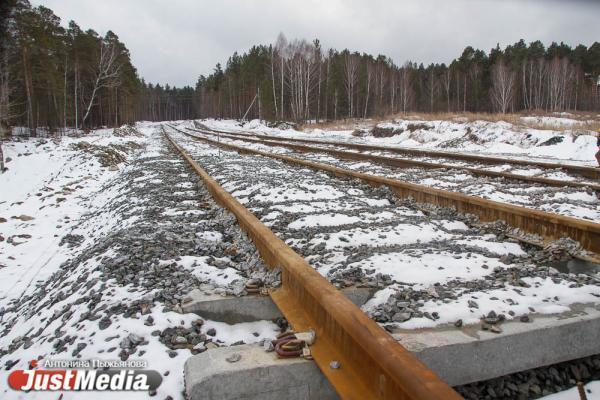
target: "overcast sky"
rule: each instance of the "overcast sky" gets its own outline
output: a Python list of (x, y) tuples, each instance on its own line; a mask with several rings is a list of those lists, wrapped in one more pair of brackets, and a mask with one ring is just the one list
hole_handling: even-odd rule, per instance
[(448, 62), (459, 55), (467, 44), (488, 51), (498, 43), (503, 47), (522, 38), (528, 42), (539, 39), (546, 44), (560, 40), (572, 45), (582, 43), (589, 46), (595, 41), (600, 41), (600, 0), (346, 0), (265, 0), (261, 1), (187, 0), (30, 0), (35, 5), (42, 4), (52, 9), (62, 19), (65, 26), (72, 18), (84, 29), (93, 29), (103, 35), (109, 29), (116, 33), (129, 49), (140, 76), (151, 82), (181, 86), (194, 85), (199, 75), (210, 73), (217, 62), (224, 64), (233, 51), (243, 52), (255, 44), (273, 43), (280, 31), (289, 38), (320, 39), (324, 47), (388, 55), (399, 65), (408, 60), (420, 62)]

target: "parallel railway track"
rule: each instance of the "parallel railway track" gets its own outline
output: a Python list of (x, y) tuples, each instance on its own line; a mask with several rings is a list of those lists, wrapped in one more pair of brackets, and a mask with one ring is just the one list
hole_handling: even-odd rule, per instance
[[(282, 271), (282, 287), (270, 295), (296, 331), (316, 329), (317, 341), (311, 348), (311, 352), (320, 369), (333, 385), (342, 398), (353, 399), (461, 399), (459, 395), (409, 352), (344, 296), (223, 188), (205, 171), (191, 157), (175, 140), (165, 133), (170, 142), (204, 182), (216, 201), (233, 213), (241, 226), (254, 242), (266, 264)], [(334, 368), (330, 366), (335, 359), (342, 367)]]
[[(331, 173), (335, 175), (360, 179), (375, 186), (382, 185), (388, 186), (400, 198), (413, 198), (418, 202), (453, 208), (460, 212), (474, 214), (482, 221), (490, 221), (503, 220), (510, 225), (526, 232), (538, 235), (547, 240), (554, 240), (563, 237), (569, 237), (581, 243), (583, 248), (596, 254), (600, 253), (600, 224), (546, 212), (489, 200), (454, 192), (432, 188), (425, 186), (339, 168), (331, 165), (299, 159), (294, 157), (257, 150), (200, 137), (172, 127), (191, 138), (242, 153), (261, 155), (294, 164)], [(597, 260), (597, 256), (592, 256), (592, 260)]]
[[(271, 136), (259, 135), (251, 135), (258, 138), (253, 138), (246, 134), (238, 134), (202, 129), (203, 130), (187, 128), (193, 131), (214, 136), (219, 136), (247, 142), (260, 144), (273, 147), (283, 147), (306, 153), (318, 153), (327, 154), (341, 159), (374, 162), (383, 165), (402, 168), (415, 167), (429, 169), (438, 169), (461, 170), (476, 176), (480, 176), (498, 178), (557, 187), (567, 187), (588, 188), (600, 193), (600, 184), (596, 184), (584, 182), (577, 182), (562, 180), (539, 177), (534, 177), (504, 172), (492, 171), (463, 166), (458, 166), (441, 163), (436, 163), (377, 155), (346, 151), (334, 148), (309, 146), (292, 142), (309, 142), (308, 140), (298, 139), (284, 139)], [(342, 143), (335, 143), (336, 146), (342, 147), (346, 145)], [(312, 143), (316, 142), (325, 143), (320, 141), (309, 141)]]
[[(303, 143), (352, 149), (362, 152), (372, 151), (379, 152), (383, 152), (422, 157), (450, 159), (492, 165), (498, 165), (509, 164), (521, 166), (557, 170), (561, 170), (567, 173), (597, 180), (600, 180), (600, 168), (585, 166), (518, 159), (449, 152), (393, 147), (326, 140), (279, 137), (255, 133), (241, 134), (247, 136), (254, 136), (260, 139), (280, 142)], [(238, 135), (234, 133), (212, 129), (204, 129), (214, 133)]]

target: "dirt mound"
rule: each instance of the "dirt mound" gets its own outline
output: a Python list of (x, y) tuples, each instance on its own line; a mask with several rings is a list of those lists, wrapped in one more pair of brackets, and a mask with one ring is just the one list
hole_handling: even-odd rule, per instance
[(73, 143), (70, 147), (74, 150), (86, 152), (95, 156), (103, 167), (108, 167), (115, 166), (121, 163), (126, 162), (128, 154), (137, 149), (141, 148), (141, 145), (134, 142), (129, 141), (124, 144), (111, 144), (107, 146), (104, 146), (87, 143), (87, 142), (81, 142)]
[(140, 132), (134, 127), (130, 125), (124, 125), (124, 126), (116, 128), (114, 128), (113, 133), (113, 135), (118, 137), (133, 136), (142, 136)]
[(296, 129), (297, 128), (297, 124), (285, 121), (274, 121), (276, 122), (271, 122), (267, 123), (267, 126), (273, 128), (284, 130), (292, 129)]
[(381, 138), (390, 137), (402, 133), (402, 129), (391, 128), (385, 128), (377, 126), (373, 127), (370, 132), (373, 137)]

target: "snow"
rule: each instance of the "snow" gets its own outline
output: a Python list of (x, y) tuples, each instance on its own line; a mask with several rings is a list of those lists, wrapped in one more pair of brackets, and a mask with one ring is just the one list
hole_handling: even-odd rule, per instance
[[(174, 262), (185, 269), (187, 269), (202, 282), (220, 286), (227, 285), (237, 280), (242, 280), (243, 278), (237, 270), (229, 267), (223, 268), (218, 268), (207, 263), (206, 260), (210, 257), (206, 256), (197, 257), (195, 256), (183, 256), (178, 260), (161, 260), (159, 264), (164, 265), (170, 264)], [(230, 260), (226, 258), (215, 258), (216, 260), (220, 260), (228, 263)]]
[[(439, 170), (429, 174), (419, 170), (412, 173), (410, 168), (390, 168), (370, 163), (349, 161), (321, 154), (295, 154), (293, 150), (282, 147), (271, 147), (256, 143), (249, 143), (236, 139), (222, 138), (227, 142), (249, 148), (277, 153), (293, 154), (293, 156), (361, 172), (476, 196), (499, 202), (537, 209), (576, 218), (594, 221), (600, 218), (599, 200), (596, 193), (587, 193), (585, 188), (578, 189), (564, 188), (559, 189), (549, 188), (549, 192), (557, 190), (556, 194), (547, 195), (544, 188), (539, 185), (528, 187), (524, 185), (506, 186), (500, 181), (493, 179), (486, 183), (481, 183), (481, 179), (465, 172)], [(371, 140), (376, 141), (395, 138), (401, 140), (402, 136), (421, 135), (420, 148), (430, 149), (429, 144), (438, 141), (440, 149), (460, 149), (475, 146), (473, 152), (481, 152), (483, 144), (504, 146), (506, 141), (515, 143), (524, 128), (504, 122), (493, 123), (513, 133), (498, 133), (500, 139), (488, 140), (484, 138), (476, 139), (479, 133), (470, 127), (479, 124), (487, 128), (492, 123), (483, 121), (468, 122), (466, 131), (457, 136), (458, 129), (451, 127), (457, 122), (445, 121), (429, 121), (415, 123), (403, 120), (378, 124), (383, 127), (395, 127), (402, 134), (389, 138), (375, 138), (368, 136), (360, 139), (350, 135), (340, 138), (336, 137), (336, 131), (323, 132), (339, 141), (367, 143)], [(561, 171), (538, 168), (523, 168), (508, 164), (499, 166), (481, 165), (477, 163), (466, 163), (451, 159), (437, 159), (433, 157), (417, 156), (419, 160), (435, 164), (440, 162), (459, 167), (465, 165), (495, 171), (502, 171), (517, 175), (546, 177), (566, 181), (578, 180), (584, 183), (596, 183), (592, 180), (575, 177)], [(550, 135), (545, 130), (537, 140), (533, 134), (526, 135), (517, 142), (524, 149), (535, 147), (554, 148), (567, 142), (566, 135), (572, 135), (575, 142), (585, 136), (579, 132), (555, 132), (561, 138), (562, 142), (549, 145), (544, 144), (549, 139), (555, 139), (559, 137)], [(283, 137), (310, 137), (315, 132), (298, 132), (291, 130), (280, 130), (266, 127), (255, 121), (247, 131), (240, 131), (249, 125), (230, 124), (229, 129), (249, 134), (257, 132)], [(416, 158), (411, 156), (379, 151), (371, 151), (370, 153), (379, 153), (392, 158)], [(515, 152), (510, 149), (508, 154), (496, 154), (505, 158), (514, 158)], [(526, 159), (537, 161), (554, 161), (531, 156)], [(444, 132), (437, 132), (435, 137), (432, 132), (443, 127), (452, 130)], [(592, 140), (593, 155), (595, 151), (595, 140), (590, 134), (587, 138)], [(220, 121), (219, 125), (227, 125), (225, 121)], [(410, 125), (418, 125), (419, 129), (414, 129)], [(241, 201), (245, 203), (248, 199), (242, 197)], [(325, 143), (319, 147), (329, 147)], [(203, 121), (210, 126), (210, 121)], [(287, 200), (295, 200), (294, 196)]]
[(196, 236), (204, 240), (217, 242), (221, 241), (223, 236), (220, 232), (214, 231), (205, 231), (203, 232), (197, 233)]
[[(524, 315), (531, 315), (531, 308), (538, 314), (557, 314), (570, 311), (569, 305), (576, 303), (595, 303), (600, 292), (600, 287), (589, 285), (569, 289), (569, 282), (554, 283), (551, 278), (522, 278), (526, 282), (532, 286), (528, 288), (508, 285), (503, 289), (497, 289), (472, 293), (465, 293), (456, 299), (449, 302), (440, 301), (426, 301), (420, 312), (439, 312), (440, 319), (433, 321), (424, 317), (420, 318), (413, 318), (399, 325), (401, 328), (408, 329), (430, 328), (443, 324), (451, 324), (462, 318), (464, 324), (478, 324), (481, 318), (493, 310), (498, 314), (503, 313), (508, 320)], [(480, 308), (474, 310), (468, 307), (468, 300), (475, 300)], [(507, 311), (514, 311), (515, 317), (510, 316)]]
[[(84, 138), (63, 138), (59, 141), (33, 140), (17, 142), (8, 142), (4, 144), (5, 156), (14, 159), (7, 164), (8, 171), (0, 175), (0, 185), (2, 192), (0, 199), (0, 216), (8, 221), (0, 224), (0, 232), (7, 240), (0, 243), (0, 300), (14, 293), (22, 293), (26, 288), (30, 288), (34, 280), (43, 280), (52, 274), (56, 268), (48, 265), (58, 265), (68, 258), (68, 252), (59, 251), (59, 243), (62, 236), (73, 231), (73, 226), (88, 215), (90, 207), (99, 208), (106, 196), (95, 197), (100, 190), (105, 195), (115, 192), (108, 182), (120, 172), (103, 168), (92, 155), (71, 149), (69, 145), (80, 141), (97, 144), (120, 143), (136, 138), (125, 138), (97, 136), (92, 135)], [(15, 246), (8, 244), (8, 240), (15, 235), (31, 235), (31, 238), (17, 238), (19, 244)], [(20, 216), (33, 219), (24, 221), (14, 218)]]
[[(475, 253), (471, 258), (455, 258), (455, 255), (444, 251), (437, 254), (430, 254), (417, 250), (414, 254), (398, 253), (376, 254), (358, 263), (350, 264), (349, 268), (360, 264), (374, 268), (380, 273), (389, 274), (393, 280), (410, 284), (414, 287), (433, 285), (435, 283), (444, 283), (450, 280), (457, 279), (471, 280), (481, 278), (491, 273), (495, 267), (503, 268), (507, 267), (495, 258), (484, 257)], [(481, 265), (488, 265), (485, 270)]]
[(382, 246), (389, 245), (402, 245), (414, 243), (423, 243), (438, 240), (451, 239), (451, 235), (441, 232), (432, 224), (422, 224), (418, 226), (405, 224), (400, 224), (390, 228), (372, 228), (368, 230), (359, 227), (329, 234), (329, 239), (325, 239), (325, 234), (317, 234), (309, 243), (316, 245), (325, 242), (326, 249), (343, 248), (353, 248), (366, 244)]
[[(589, 130), (586, 124), (597, 120), (580, 121), (564, 116), (541, 117), (535, 116), (521, 117), (523, 124), (515, 124), (503, 121), (494, 122), (479, 120), (471, 121), (451, 120), (436, 120), (428, 121), (416, 119), (397, 119), (377, 124), (379, 127), (395, 129), (398, 134), (385, 138), (377, 138), (370, 135), (363, 137), (352, 137), (353, 130), (325, 130), (318, 128), (308, 128), (304, 131), (290, 129), (282, 130), (269, 127), (257, 120), (242, 124), (236, 121), (206, 119), (199, 122), (213, 129), (241, 133), (258, 133), (284, 137), (318, 139), (411, 148), (465, 152), (476, 154), (507, 156), (518, 158), (534, 158), (541, 161), (558, 162), (568, 162), (572, 164), (596, 166), (594, 155), (597, 150), (595, 133)], [(557, 136), (562, 142), (548, 145), (547, 141)], [(543, 126), (531, 129), (532, 123)]]
[[(297, 174), (293, 185), (288, 185), (280, 170), (271, 168), (270, 179), (274, 180), (269, 188), (267, 181), (251, 195), (243, 186), (235, 193), (246, 201), (264, 203), (270, 226), (275, 217), (270, 213), (279, 212), (293, 216), (287, 228), (300, 231), (308, 228), (321, 227), (307, 238), (290, 231), (285, 240), (288, 245), (301, 248), (308, 247), (327, 254), (326, 258), (309, 255), (306, 259), (325, 277), (356, 268), (369, 276), (386, 275), (397, 285), (383, 289), (363, 307), (368, 312), (383, 302), (403, 284), (417, 290), (438, 284), (458, 283), (458, 298), (450, 303), (432, 302), (419, 311), (446, 313), (444, 317), (435, 321), (425, 318), (413, 318), (400, 327), (409, 329), (454, 323), (458, 319), (463, 319), (465, 324), (478, 323), (481, 310), (501, 312), (511, 310), (518, 314), (530, 313), (529, 306), (541, 313), (560, 313), (568, 310), (569, 305), (579, 302), (594, 302), (598, 287), (569, 288), (565, 283), (558, 284), (552, 281), (532, 282), (536, 288), (521, 292), (518, 303), (494, 308), (493, 303), (507, 298), (494, 292), (460, 293), (474, 281), (484, 279), (495, 270), (501, 270), (515, 264), (504, 262), (502, 257), (510, 255), (518, 258), (526, 254), (520, 244), (510, 239), (500, 239), (494, 235), (479, 235), (462, 222), (454, 220), (422, 220), (423, 213), (391, 205), (389, 201), (334, 182), (319, 186), (317, 193), (327, 197), (336, 192), (336, 198), (326, 201), (312, 193), (308, 175)], [(494, 185), (470, 185), (473, 191), (489, 198), (527, 203), (532, 198), (524, 195), (534, 188), (523, 188), (522, 194), (499, 191)], [(391, 207), (381, 211), (363, 212), (352, 211), (358, 203), (380, 207)], [(540, 303), (534, 290), (542, 294), (568, 292), (551, 301)], [(473, 312), (468, 306), (469, 295), (481, 299), (480, 310)], [(230, 162), (217, 168), (230, 168), (229, 164), (239, 162), (251, 166), (250, 161), (242, 156), (233, 156)], [(577, 201), (596, 200), (592, 195), (571, 193), (572, 199)], [(240, 178), (229, 178), (228, 187), (235, 188), (245, 181)], [(453, 176), (454, 180), (464, 186), (463, 181), (469, 177), (462, 172)], [(269, 131), (272, 135), (278, 131), (255, 123), (252, 129)], [(255, 144), (239, 143), (246, 147), (259, 148)], [(350, 202), (343, 195), (350, 195), (354, 199)], [(429, 134), (422, 136), (429, 140), (433, 136)], [(196, 144), (189, 143), (190, 148), (198, 148)], [(290, 129), (279, 133), (289, 135)], [(430, 178), (433, 185), (437, 179)]]
[[(182, 400), (183, 366), (191, 354), (188, 349), (176, 350), (176, 357), (169, 357), (167, 348), (151, 332), (175, 326), (189, 326), (200, 316), (172, 312), (155, 303), (148, 315), (135, 315), (128, 319), (117, 313), (111, 316), (112, 325), (100, 331), (97, 321), (90, 321), (83, 315), (88, 312), (87, 304), (76, 301), (93, 293), (103, 293), (98, 310), (147, 298), (155, 291), (143, 292), (131, 286), (123, 286), (111, 279), (105, 282), (99, 280), (102, 257), (114, 257), (112, 250), (83, 262), (62, 281), (46, 288), (41, 302), (25, 313), (4, 312), (13, 300), (31, 294), (69, 259), (77, 256), (84, 249), (115, 230), (127, 228), (137, 217), (122, 220), (119, 210), (110, 207), (123, 191), (122, 174), (136, 171), (133, 163), (122, 163), (114, 168), (102, 167), (94, 155), (70, 147), (71, 143), (86, 142), (105, 146), (133, 141), (146, 148), (128, 155), (128, 162), (138, 158), (159, 156), (162, 141), (158, 124), (138, 122), (137, 127), (143, 137), (114, 137), (109, 130), (95, 131), (81, 138), (62, 137), (60, 141), (31, 139), (4, 143), (5, 156), (13, 158), (6, 166), (10, 169), (0, 177), (0, 234), (5, 240), (0, 240), (0, 305), (3, 321), (13, 320), (14, 324), (0, 340), (0, 348), (6, 349), (19, 336), (27, 336), (41, 328), (41, 333), (27, 350), (22, 346), (13, 353), (0, 358), (1, 365), (10, 360), (18, 360), (13, 369), (27, 368), (28, 361), (39, 357), (68, 360), (77, 344), (84, 343), (88, 345), (79, 353), (82, 359), (118, 360), (119, 342), (131, 332), (144, 338), (150, 342), (142, 347), (144, 355), (132, 354), (130, 359), (142, 359), (148, 361), (148, 369), (156, 369), (162, 376), (163, 382), (158, 389), (157, 398), (164, 398), (169, 395)], [(217, 333), (213, 340), (226, 346), (241, 340), (254, 344), (264, 338), (272, 338), (278, 329), (272, 322), (266, 321), (230, 325), (205, 319), (202, 332), (215, 328)], [(201, 281), (218, 285), (230, 283), (242, 277), (232, 268), (217, 268), (206, 263), (206, 257), (185, 256), (177, 260), (163, 260), (163, 262), (176, 262), (196, 275)], [(59, 394), (51, 392), (16, 393), (7, 387), (7, 379), (0, 380), (0, 397), (20, 399), (55, 399)], [(57, 330), (76, 338), (65, 353), (55, 354), (51, 340)], [(64, 392), (62, 398), (104, 400), (113, 396), (100, 392)], [(68, 233), (81, 236), (83, 242), (78, 246), (60, 245), (61, 239)], [(206, 231), (198, 235), (200, 239), (216, 243), (223, 239), (219, 232)], [(153, 174), (144, 174), (136, 181), (159, 183), (160, 177)], [(195, 209), (196, 201), (186, 200), (179, 205), (190, 208), (185, 213), (200, 213)], [(64, 291), (83, 277), (88, 285), (80, 286), (76, 292)], [(127, 399), (147, 399), (148, 393), (127, 392)], [(132, 210), (142, 210), (140, 198), (130, 198)], [(67, 306), (72, 313), (65, 324), (62, 312)], [(163, 213), (177, 215), (182, 211), (164, 207)], [(153, 326), (145, 326), (144, 321), (149, 315), (154, 318)], [(183, 188), (193, 188), (191, 183), (176, 185)], [(192, 196), (196, 191), (178, 191)]]
[[(539, 400), (576, 400), (580, 399), (577, 387), (573, 387), (573, 388), (557, 393), (546, 396), (539, 398)], [(588, 400), (600, 400), (600, 381), (591, 381), (585, 385), (586, 394)]]
[(394, 214), (390, 212), (383, 212), (379, 213), (364, 213), (359, 216), (351, 216), (339, 213), (327, 214), (317, 214), (305, 216), (289, 224), (289, 228), (294, 229), (299, 229), (311, 226), (336, 226), (350, 224), (354, 224), (362, 221), (367, 222), (388, 220), (393, 218)]
[(479, 239), (475, 239), (471, 238), (470, 239), (458, 240), (454, 241), (455, 244), (460, 245), (464, 245), (465, 248), (472, 247), (483, 248), (499, 256), (511, 254), (513, 255), (520, 256), (525, 254), (521, 247), (518, 243), (503, 242), (499, 242), (492, 240), (494, 239), (493, 235), (488, 235), (490, 240)]
[(278, 203), (291, 200), (302, 201), (325, 200), (331, 200), (342, 197), (343, 193), (329, 186), (305, 184), (299, 189), (295, 187), (272, 189), (261, 190), (261, 194), (254, 197), (255, 200), (272, 203)]
[[(64, 137), (60, 141), (31, 139), (4, 144), (5, 156), (12, 158), (6, 173), (0, 175), (0, 217), (7, 220), (0, 223), (0, 233), (5, 240), (0, 242), (0, 307), (6, 307), (12, 300), (34, 292), (37, 283), (45, 281), (68, 259), (76, 256), (81, 249), (115, 229), (130, 226), (136, 218), (121, 220), (118, 212), (105, 206), (121, 195), (122, 187), (118, 178), (135, 167), (124, 162), (115, 168), (102, 167), (93, 155), (71, 148), (70, 144), (80, 142), (107, 145), (132, 141), (147, 147), (144, 151), (129, 155), (130, 159), (159, 155), (158, 124), (142, 123), (137, 126), (143, 137), (113, 137), (107, 129), (79, 138)], [(390, 276), (396, 283), (378, 292), (362, 309), (367, 311), (386, 301), (401, 285), (423, 288), (453, 280), (471, 280), (484, 278), (496, 268), (507, 268), (498, 257), (510, 254), (521, 257), (524, 253), (519, 244), (508, 241), (497, 242), (495, 236), (468, 236), (469, 228), (464, 222), (448, 220), (413, 223), (402, 221), (399, 217), (420, 217), (422, 213), (394, 206), (386, 199), (366, 196), (360, 189), (340, 190), (332, 186), (306, 182), (272, 189), (261, 183), (241, 187), (230, 181), (223, 186), (239, 198), (269, 203), (268, 212), (261, 219), (273, 223), (285, 213), (297, 213), (288, 228), (297, 229), (350, 225), (340, 232), (315, 234), (308, 246), (324, 245), (331, 252), (327, 264), (320, 267), (319, 272), (325, 274), (334, 266), (347, 260), (348, 253), (362, 245), (369, 245), (377, 249), (349, 267), (360, 266)], [(465, 151), (530, 157), (551, 157), (592, 166), (595, 141), (591, 134), (524, 128), (504, 122), (486, 122), (420, 121), (428, 127), (410, 132), (406, 127), (420, 122), (400, 120), (381, 125), (405, 130), (392, 138), (355, 138), (347, 131), (328, 132), (315, 129), (308, 133), (267, 127), (258, 121), (242, 124), (225, 120), (201, 121), (214, 128), (235, 131), (245, 130), (283, 136), (321, 138), (424, 148)], [(492, 310), (499, 313), (529, 314), (532, 307), (539, 315), (568, 311), (570, 304), (596, 302), (600, 291), (598, 286), (568, 287), (568, 283), (539, 278), (524, 278), (531, 288), (515, 287), (460, 294), (449, 302), (430, 300), (420, 311), (439, 312), (441, 319), (413, 318), (399, 326), (408, 330), (453, 323), (460, 318), (466, 324), (479, 322), (480, 317)], [(86, 320), (61, 328), (88, 345), (80, 353), (83, 358), (117, 359), (117, 352), (107, 352), (125, 336), (134, 333), (149, 340), (143, 358), (164, 376), (157, 398), (170, 394), (180, 398), (183, 385), (183, 364), (190, 354), (189, 350), (177, 350), (174, 359), (167, 355), (167, 348), (151, 335), (152, 331), (180, 325), (189, 326), (199, 316), (164, 311), (154, 306), (150, 314), (155, 320), (153, 327), (144, 325), (140, 315), (130, 318), (112, 317), (112, 326), (100, 331), (97, 322)], [(64, 283), (73, 283), (85, 273), (92, 286), (84, 287), (31, 315), (21, 315), (9, 333), (0, 339), (0, 347), (5, 348), (16, 338), (39, 328), (40, 320), (52, 321), (43, 327), (45, 335), (61, 327), (61, 320), (48, 318), (70, 303), (73, 321), (78, 321), (87, 310), (86, 306), (74, 302), (92, 290), (105, 292), (102, 302), (106, 307), (138, 299), (147, 294), (109, 280), (104, 288), (98, 280), (101, 257), (83, 263)], [(206, 320), (201, 330), (217, 329), (216, 339), (226, 346), (241, 341), (252, 343), (274, 336), (277, 327), (267, 320), (233, 325)], [(175, 263), (191, 272), (202, 282), (215, 285), (226, 285), (242, 278), (238, 271), (227, 266), (228, 258), (222, 257), (223, 268), (208, 265), (206, 256), (181, 256), (161, 263)], [(15, 368), (23, 368), (28, 360), (52, 353), (52, 343), (44, 339), (1, 360), (20, 359)], [(421, 247), (400, 252), (386, 252), (385, 246), (407, 246), (446, 240), (466, 250), (458, 255), (448, 251), (425, 252)], [(36, 399), (56, 398), (52, 393), (18, 394), (8, 390), (4, 379), (0, 384), (1, 397)], [(163, 215), (202, 214), (195, 200), (187, 200), (180, 204), (188, 209), (163, 208)], [(556, 199), (595, 203), (598, 197), (588, 193), (555, 194)], [(554, 117), (535, 122), (569, 128), (579, 126), (565, 118)], [(60, 239), (69, 233), (82, 236), (81, 247), (60, 246)], [(64, 399), (104, 399), (108, 395), (100, 393), (65, 393)], [(222, 234), (214, 230), (196, 234), (199, 239), (216, 244), (223, 240)], [(175, 193), (193, 196), (193, 183), (181, 182), (172, 189)], [(361, 228), (360, 224), (396, 220), (401, 220), (392, 227)], [(479, 192), (502, 201), (508, 194), (492, 192), (491, 187), (481, 186)], [(158, 174), (144, 174), (136, 182), (161, 182)], [(464, 256), (468, 248), (484, 248), (487, 255)], [(54, 299), (64, 286), (50, 287), (44, 298)], [(539, 145), (554, 136), (563, 136), (562, 142), (547, 146)], [(348, 204), (340, 199), (347, 195), (360, 196), (356, 203)], [(588, 384), (595, 397), (600, 392), (600, 382)], [(127, 393), (128, 398), (147, 398), (147, 393)], [(476, 300), (480, 307), (474, 311), (468, 307), (468, 300)], [(573, 393), (568, 391), (545, 399), (562, 399)], [(464, 140), (467, 130), (478, 138), (476, 142)], [(136, 208), (143, 202), (138, 198), (130, 198), (130, 204)], [(366, 208), (391, 207), (384, 211), (361, 209), (361, 203)], [(220, 154), (216, 149), (203, 149), (204, 154)], [(534, 174), (536, 169), (522, 169), (522, 174)], [(181, 125), (193, 126), (191, 120)], [(455, 177), (459, 182), (464, 174)], [(289, 244), (301, 239), (290, 239)]]
[(525, 116), (520, 118), (522, 121), (528, 123), (533, 123), (543, 125), (547, 125), (555, 127), (571, 127), (584, 126), (588, 123), (594, 122), (594, 120), (589, 120), (583, 121), (569, 118), (565, 117), (549, 116)]

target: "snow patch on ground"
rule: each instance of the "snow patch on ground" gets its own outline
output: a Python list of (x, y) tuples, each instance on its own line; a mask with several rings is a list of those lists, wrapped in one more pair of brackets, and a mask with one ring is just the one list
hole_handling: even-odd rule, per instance
[(414, 119), (398, 119), (376, 124), (382, 128), (395, 130), (396, 134), (390, 137), (375, 137), (369, 134), (363, 137), (352, 136), (353, 130), (325, 130), (317, 128), (300, 131), (292, 129), (281, 129), (269, 127), (257, 120), (242, 124), (233, 120), (200, 120), (202, 124), (217, 130), (245, 133), (249, 132), (296, 138), (342, 140), (350, 142), (402, 147), (478, 153), (545, 159), (549, 161), (569, 161), (584, 165), (597, 165), (593, 154), (597, 151), (595, 133), (585, 129), (585, 122), (595, 121), (580, 121), (565, 117), (522, 117), (523, 122), (532, 122), (562, 129), (535, 129), (502, 121), (494, 122), (479, 120), (469, 122), (438, 120), (429, 121)]

